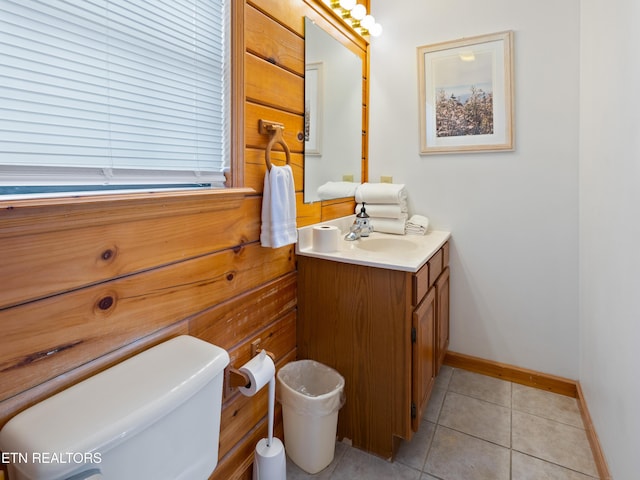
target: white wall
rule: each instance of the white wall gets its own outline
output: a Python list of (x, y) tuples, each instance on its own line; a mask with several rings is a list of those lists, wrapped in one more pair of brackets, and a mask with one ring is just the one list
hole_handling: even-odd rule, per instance
[(637, 369), (640, 364), (640, 180), (640, 66), (637, 48), (640, 44), (640, 2), (636, 0), (583, 0), (581, 6), (581, 120), (580, 143), (580, 308), (581, 332), (580, 381), (613, 477), (617, 480), (632, 480), (640, 477), (640, 374)]
[[(392, 175), (395, 183), (407, 183), (412, 213), (427, 214), (435, 228), (452, 230), (451, 350), (573, 379), (578, 378), (578, 222), (579, 0), (525, 2), (509, 0), (372, 0), (371, 10), (384, 27), (383, 35), (371, 41), (370, 146), (370, 181), (377, 181), (380, 175)], [(417, 46), (505, 30), (515, 31), (515, 116), (516, 148), (514, 152), (419, 156)]]

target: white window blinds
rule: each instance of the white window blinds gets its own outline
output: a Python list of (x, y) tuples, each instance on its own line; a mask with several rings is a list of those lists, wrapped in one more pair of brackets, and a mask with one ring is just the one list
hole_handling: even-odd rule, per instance
[(0, 185), (170, 184), (222, 182), (227, 155), (227, 123), (228, 18), (225, 0), (0, 0)]

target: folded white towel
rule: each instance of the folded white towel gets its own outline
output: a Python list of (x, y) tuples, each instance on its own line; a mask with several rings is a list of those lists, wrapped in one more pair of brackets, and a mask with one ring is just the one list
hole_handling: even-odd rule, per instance
[(361, 184), (353, 182), (334, 182), (330, 181), (318, 187), (317, 191), (318, 197), (322, 200), (326, 200), (347, 197), (354, 197), (357, 187)]
[(363, 202), (377, 204), (398, 204), (402, 205), (406, 204), (407, 198), (407, 192), (404, 184), (376, 183), (365, 183), (357, 187), (355, 194), (355, 199), (358, 204)]
[(370, 220), (370, 224), (373, 228), (373, 232), (378, 232), (396, 234), (404, 235), (406, 227), (406, 216), (403, 218), (399, 218), (395, 219), (391, 218), (373, 218)]
[(275, 165), (265, 173), (261, 219), (261, 233), (260, 238), (262, 246), (276, 248), (297, 242), (296, 217), (296, 203), (293, 173), (289, 165), (280, 167)]
[(425, 216), (414, 214), (408, 221), (406, 227), (406, 234), (422, 235), (426, 234), (429, 224), (429, 219)]
[[(365, 206), (366, 212), (371, 217), (397, 218), (401, 218), (404, 214), (406, 217), (407, 207), (406, 205), (394, 204), (367, 204)], [(355, 213), (359, 213), (362, 207), (361, 203), (356, 204)]]

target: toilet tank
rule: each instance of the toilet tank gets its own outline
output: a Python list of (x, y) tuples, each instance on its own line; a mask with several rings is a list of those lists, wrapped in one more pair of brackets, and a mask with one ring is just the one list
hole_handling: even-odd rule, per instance
[(230, 361), (227, 352), (221, 348), (193, 337), (184, 335), (155, 346), (53, 396), (16, 415), (0, 430), (0, 452), (12, 461), (9, 470), (11, 480), (99, 480), (206, 480), (217, 465), (223, 379), (223, 371)]

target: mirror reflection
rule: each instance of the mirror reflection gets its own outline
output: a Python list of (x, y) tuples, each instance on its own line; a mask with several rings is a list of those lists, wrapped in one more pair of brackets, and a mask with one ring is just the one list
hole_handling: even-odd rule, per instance
[(304, 168), (304, 202), (307, 203), (353, 195), (352, 191), (361, 180), (362, 136), (362, 61), (358, 56), (308, 18), (305, 18), (305, 145)]

